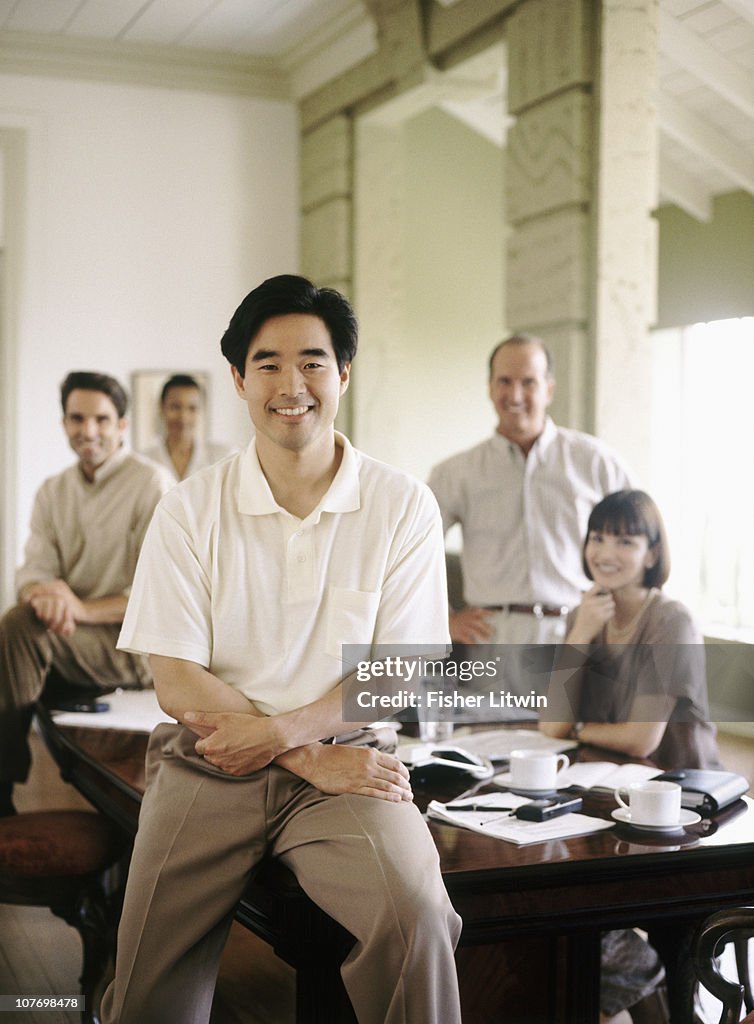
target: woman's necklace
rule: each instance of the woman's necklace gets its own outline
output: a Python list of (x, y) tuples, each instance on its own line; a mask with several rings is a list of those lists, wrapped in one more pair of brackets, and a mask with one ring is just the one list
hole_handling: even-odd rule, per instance
[(640, 606), (627, 624), (621, 627), (617, 627), (612, 619), (606, 624), (606, 639), (609, 644), (620, 644), (628, 642), (634, 633), (639, 620), (647, 606), (650, 602), (654, 595), (654, 591), (650, 589)]

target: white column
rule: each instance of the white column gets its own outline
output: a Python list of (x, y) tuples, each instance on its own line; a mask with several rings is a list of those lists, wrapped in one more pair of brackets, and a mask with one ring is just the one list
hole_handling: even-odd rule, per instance
[(599, 126), (593, 215), (595, 259), (594, 323), (596, 394), (594, 423), (597, 433), (622, 451), (641, 478), (648, 472), (651, 446), (651, 356), (649, 331), (656, 318), (657, 266), (657, 223), (651, 215), (657, 201), (657, 118), (656, 114), (657, 0), (603, 0), (600, 38), (601, 54), (597, 93)]

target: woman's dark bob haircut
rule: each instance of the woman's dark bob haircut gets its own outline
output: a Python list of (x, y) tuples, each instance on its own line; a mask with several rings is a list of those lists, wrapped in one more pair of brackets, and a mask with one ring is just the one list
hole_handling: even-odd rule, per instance
[(646, 569), (642, 586), (661, 588), (667, 580), (670, 572), (670, 557), (665, 527), (656, 504), (645, 492), (638, 490), (622, 490), (608, 495), (594, 507), (589, 518), (582, 556), (583, 567), (588, 579), (593, 579), (585, 558), (586, 545), (591, 531), (616, 535), (645, 536), (655, 556), (655, 563)]
[(235, 312), (221, 341), (222, 354), (244, 377), (248, 352), (254, 338), (269, 319), (290, 314), (307, 314), (320, 318), (328, 329), (340, 373), (352, 361), (356, 353), (358, 338), (358, 326), (355, 314), (348, 300), (333, 288), (318, 288), (305, 278), (297, 275), (280, 275), (266, 280), (245, 297)]

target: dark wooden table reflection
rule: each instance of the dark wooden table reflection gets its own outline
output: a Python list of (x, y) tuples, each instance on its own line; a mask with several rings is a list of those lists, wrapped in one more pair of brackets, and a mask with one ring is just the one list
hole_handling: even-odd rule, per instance
[[(665, 956), (674, 1003), (674, 1024), (690, 1022), (685, 947), (696, 925), (712, 910), (754, 902), (754, 801), (744, 798), (718, 816), (668, 836), (640, 833), (620, 824), (595, 834), (522, 847), (455, 827), (430, 821), (448, 891), (465, 924), (458, 958), (465, 1023), (586, 1024), (598, 1020), (599, 935), (604, 930), (638, 925), (649, 930)], [(348, 1019), (349, 1009), (339, 994), (336, 957), (342, 955), (348, 939), (304, 898), (292, 881), (274, 870), (250, 886), (238, 918), (273, 944), (278, 952), (298, 968), (300, 988), (299, 1020), (333, 1022)], [(42, 730), (65, 774), (94, 804), (133, 832), (144, 782), (143, 765), (146, 735), (110, 730), (55, 727), (48, 720)], [(429, 785), (420, 778), (415, 781), (415, 797), (422, 810), (430, 798), (451, 799), (464, 788), (464, 781)], [(586, 796), (584, 812), (609, 819), (615, 804), (611, 794)], [(577, 757), (616, 760), (615, 755), (582, 747)]]

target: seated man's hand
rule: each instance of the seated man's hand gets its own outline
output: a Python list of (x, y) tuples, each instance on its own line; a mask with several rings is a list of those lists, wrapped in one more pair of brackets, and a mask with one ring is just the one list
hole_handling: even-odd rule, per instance
[(65, 581), (59, 579), (36, 583), (26, 589), (21, 600), (30, 604), (37, 616), (51, 632), (61, 636), (71, 636), (75, 631), (77, 622), (81, 617), (82, 603)]
[(491, 642), (493, 630), (489, 620), (491, 612), (482, 608), (468, 606), (459, 611), (451, 613), (449, 619), (449, 629), (451, 637), (454, 642), (468, 644)]
[(413, 800), (407, 767), (395, 756), (372, 747), (356, 747), (334, 744), (310, 744), (305, 747), (290, 751), (277, 761), (324, 793), (335, 795), (349, 793), (373, 797), (394, 802), (409, 801)]
[(182, 717), (185, 725), (201, 737), (195, 745), (196, 752), (214, 766), (231, 775), (246, 775), (263, 768), (286, 749), (280, 735), (280, 730), (274, 716), (264, 717), (238, 712), (188, 712)]

